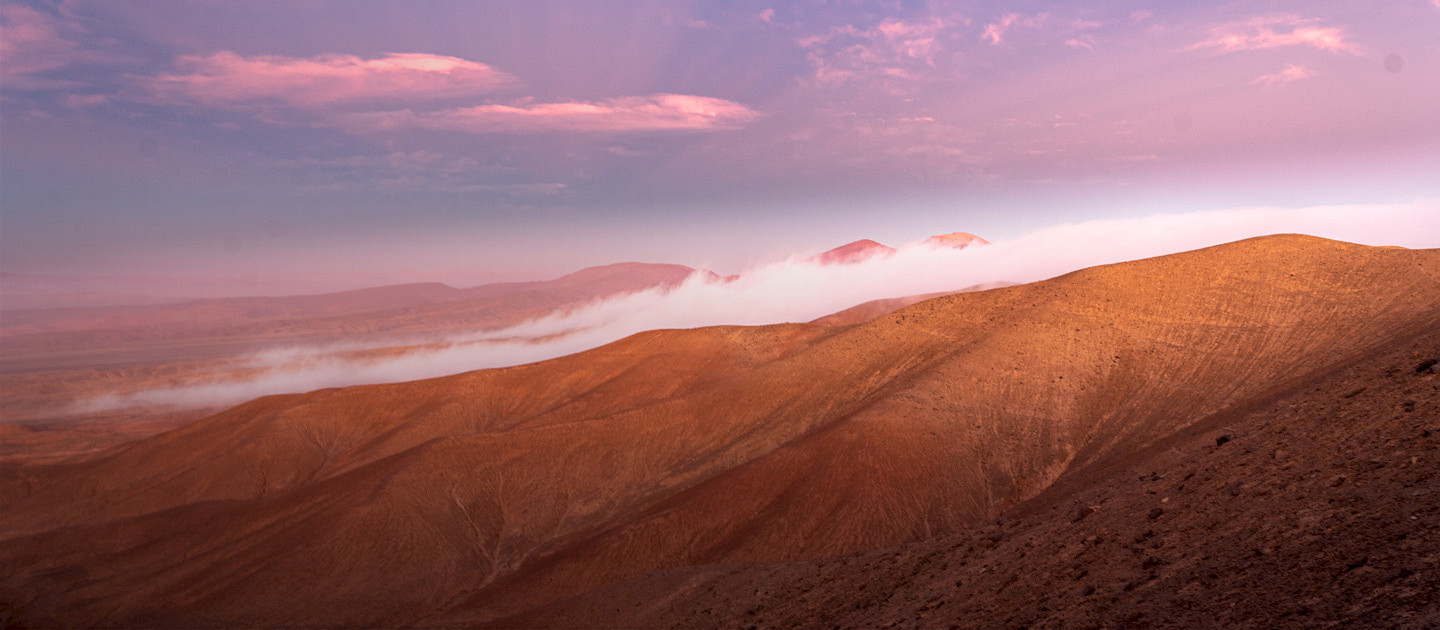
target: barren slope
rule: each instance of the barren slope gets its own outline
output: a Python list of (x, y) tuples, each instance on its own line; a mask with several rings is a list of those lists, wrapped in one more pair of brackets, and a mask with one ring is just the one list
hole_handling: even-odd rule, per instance
[(766, 565), (708, 565), (654, 573), (493, 623), (494, 627), (639, 627), (692, 628), (733, 627), (1183, 627), (1317, 627), (1432, 628), (1440, 625), (1440, 374), (1431, 366), (1440, 355), (1440, 330), (1432, 330), (1270, 399), (1217, 414), (1107, 469), (1068, 471), (1052, 489), (969, 531), (928, 541), (814, 561)]
[(20, 619), (129, 625), (313, 624), (362, 625), (492, 619), (658, 569), (698, 564), (781, 561), (843, 554), (962, 531), (1045, 489), (1064, 472), (1110, 465), (1232, 405), (1267, 394), (1430, 325), (1440, 316), (1440, 252), (1369, 248), (1305, 237), (1255, 239), (1195, 252), (1086, 270), (1046, 282), (930, 300), (861, 325), (831, 328), (808, 325), (650, 332), (581, 354), (532, 365), (416, 382), (261, 398), (198, 423), (67, 466), (0, 468), (0, 598), (14, 602)]
[(952, 294), (1015, 286), (1011, 283), (1002, 281), (976, 285), (955, 291), (949, 291), (868, 301), (840, 311), (813, 320), (809, 323), (827, 326), (839, 326), (863, 323), (923, 301)]

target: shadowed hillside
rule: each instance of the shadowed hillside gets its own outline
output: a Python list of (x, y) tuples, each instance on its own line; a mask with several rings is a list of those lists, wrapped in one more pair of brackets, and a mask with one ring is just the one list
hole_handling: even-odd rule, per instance
[(1434, 576), (1440, 556), (1440, 373), (1432, 367), (1440, 352), (1440, 330), (1431, 330), (1291, 390), (1222, 411), (1109, 467), (1068, 471), (1052, 488), (980, 526), (936, 539), (819, 560), (765, 565), (708, 565), (657, 572), (491, 623), (496, 628), (951, 627), (1314, 627), (1433, 628), (1440, 624), (1440, 583)]
[(832, 556), (965, 532), (1048, 489), (1058, 478), (1116, 466), (1207, 417), (1271, 395), (1415, 334), (1440, 318), (1440, 252), (1372, 248), (1297, 236), (1278, 236), (1079, 272), (1035, 284), (936, 298), (848, 328), (802, 325), (647, 332), (595, 350), (537, 364), (414, 382), (262, 398), (186, 427), (66, 465), (0, 469), (0, 593), (23, 622), (122, 625), (365, 625), (494, 619), (657, 570), (690, 565), (787, 561)]

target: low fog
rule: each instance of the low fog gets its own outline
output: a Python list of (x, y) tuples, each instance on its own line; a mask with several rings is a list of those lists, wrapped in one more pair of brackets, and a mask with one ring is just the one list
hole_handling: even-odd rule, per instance
[(524, 364), (587, 350), (645, 330), (731, 324), (752, 325), (808, 321), (871, 300), (955, 290), (991, 282), (1028, 283), (1087, 267), (1174, 253), (1267, 234), (1300, 233), (1371, 245), (1440, 248), (1440, 199), (1409, 204), (1220, 210), (1057, 225), (1017, 238), (961, 249), (939, 248), (919, 241), (899, 247), (896, 253), (850, 264), (823, 265), (798, 257), (759, 266), (726, 283), (698, 273), (677, 287), (628, 293), (485, 334), (458, 335), (407, 354), (377, 359), (340, 358), (337, 348), (299, 347), (280, 349), (248, 357), (251, 364), (264, 368), (258, 378), (148, 391), (91, 401), (88, 408), (139, 405), (194, 407), (228, 405), (267, 394), (302, 392), (320, 388), (422, 379), (478, 369)]

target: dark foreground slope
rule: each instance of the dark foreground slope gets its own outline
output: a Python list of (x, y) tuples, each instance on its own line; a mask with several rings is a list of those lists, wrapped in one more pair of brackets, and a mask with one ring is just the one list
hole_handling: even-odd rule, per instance
[(1372, 248), (1290, 235), (1258, 239), (1173, 256), (1089, 269), (1043, 283), (933, 299), (850, 328), (801, 325), (650, 332), (581, 354), (542, 363), (415, 382), (262, 398), (197, 423), (72, 464), (0, 468), (0, 600), (24, 623), (143, 626), (466, 624), (500, 619), (656, 571), (696, 565), (780, 562), (835, 556), (972, 531), (1066, 479), (1090, 479), (1221, 413), (1253, 405), (1430, 329), (1440, 314), (1440, 252)]
[(1021, 627), (1044, 628), (1155, 627), (1317, 627), (1440, 628), (1440, 373), (1427, 366), (1440, 356), (1440, 330), (1417, 336), (1286, 392), (1214, 415), (1111, 467), (1067, 473), (1049, 490), (968, 531), (923, 542), (807, 562), (766, 565), (712, 565), (658, 572), (492, 623), (493, 627), (819, 627)]

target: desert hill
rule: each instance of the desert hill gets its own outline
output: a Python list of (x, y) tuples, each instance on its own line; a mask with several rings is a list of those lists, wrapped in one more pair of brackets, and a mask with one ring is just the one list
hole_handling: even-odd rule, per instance
[(0, 467), (0, 594), (21, 622), (91, 625), (379, 625), (483, 622), (660, 570), (687, 566), (814, 559), (965, 533), (1052, 488), (1055, 481), (1113, 468), (1216, 414), (1261, 400), (1432, 327), (1440, 313), (1440, 252), (1372, 248), (1300, 236), (1276, 236), (1142, 261), (1089, 269), (1028, 285), (941, 297), (853, 326), (796, 325), (647, 332), (592, 351), (535, 364), (429, 380), (261, 398), (191, 425), (65, 465)]
[(1440, 624), (1440, 582), (1433, 577), (1440, 559), (1440, 375), (1430, 365), (1440, 354), (1440, 330), (1431, 330), (1300, 386), (1209, 417), (1106, 470), (1068, 472), (1045, 492), (970, 530), (930, 540), (825, 559), (779, 564), (698, 566), (653, 573), (489, 624), (498, 628), (581, 627), (719, 628), (724, 627), (1298, 627), (1430, 628)]
[(968, 287), (958, 290), (868, 301), (840, 311), (813, 320), (809, 323), (830, 326), (860, 324), (923, 301), (953, 294), (1014, 286), (1014, 283), (999, 281)]

